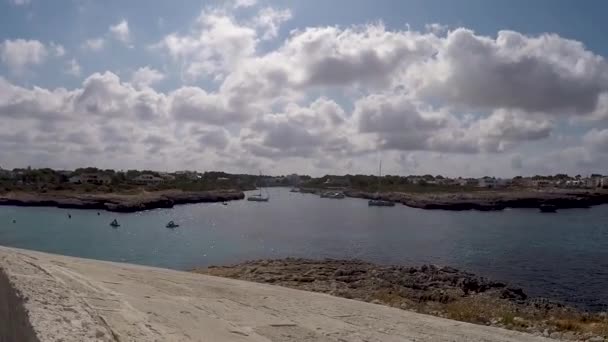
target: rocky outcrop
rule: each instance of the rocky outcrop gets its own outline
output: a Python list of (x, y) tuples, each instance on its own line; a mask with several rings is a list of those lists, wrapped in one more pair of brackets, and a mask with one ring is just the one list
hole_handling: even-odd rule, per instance
[(284, 286), (293, 288), (330, 294), (336, 296), (379, 304), (457, 320), (517, 330), (564, 340), (587, 341), (593, 339), (602, 339), (608, 328), (605, 313), (593, 313), (581, 311), (547, 299), (530, 297), (520, 288), (452, 268), (427, 265), (417, 267), (377, 265), (357, 260), (317, 260), (288, 258), (279, 260), (266, 260), (252, 261), (230, 266), (211, 267), (195, 271), (212, 275)]
[(392, 200), (410, 207), (425, 209), (459, 210), (476, 210), (485, 211), (502, 210), (506, 208), (538, 208), (542, 205), (547, 204), (555, 205), (557, 209), (578, 208), (587, 208), (594, 205), (608, 203), (608, 192), (602, 191), (595, 192), (587, 191), (485, 191), (462, 193), (411, 193), (389, 192), (378, 195), (355, 190), (349, 190), (344, 192), (347, 196), (356, 198)]
[(210, 202), (219, 202), (243, 199), (245, 194), (241, 191), (231, 190), (192, 192), (176, 191), (168, 191), (146, 192), (131, 194), (97, 193), (92, 194), (74, 193), (11, 193), (0, 195), (0, 205), (29, 206), (40, 206), (66, 208), (106, 210), (117, 212), (134, 212), (159, 208), (169, 208), (179, 204)]
[(438, 267), (434, 265), (425, 265), (418, 267), (394, 266), (383, 266), (357, 260), (335, 260), (331, 259), (317, 260), (289, 258), (281, 260), (270, 260), (252, 261), (233, 266), (211, 267), (204, 272), (214, 275), (221, 275), (245, 280), (291, 286), (311, 291), (322, 292), (371, 301), (380, 293), (390, 292), (406, 300), (417, 302), (433, 302), (448, 303), (454, 301), (460, 297), (483, 293), (498, 298), (504, 298), (516, 301), (525, 301), (527, 296), (522, 289), (508, 286), (504, 283), (491, 280), (449, 267)]

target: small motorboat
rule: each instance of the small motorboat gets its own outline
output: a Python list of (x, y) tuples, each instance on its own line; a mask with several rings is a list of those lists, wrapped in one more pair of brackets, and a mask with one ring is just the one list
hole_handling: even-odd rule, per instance
[(115, 228), (120, 227), (120, 225), (115, 218), (110, 224), (110, 226), (114, 227)]
[(544, 213), (556, 213), (557, 211), (557, 207), (556, 205), (548, 204), (542, 204), (541, 206), (540, 204), (539, 210)]
[(229, 204), (227, 202), (223, 202), (222, 205), (226, 206)]
[(175, 228), (179, 227), (179, 224), (174, 223), (174, 221), (171, 221), (166, 224), (166, 228)]
[(341, 199), (345, 198), (345, 195), (343, 193), (339, 192), (325, 192), (320, 195), (321, 198)]

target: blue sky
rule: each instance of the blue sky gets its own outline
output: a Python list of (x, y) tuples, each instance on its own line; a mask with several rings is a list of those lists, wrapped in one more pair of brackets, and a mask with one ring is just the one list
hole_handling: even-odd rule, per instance
[[(252, 1), (180, 1), (178, 6), (170, 1), (0, 0), (1, 83), (0, 118), (5, 124), (0, 134), (0, 166), (13, 167), (28, 165), (70, 168), (88, 165), (119, 168), (151, 168), (166, 170), (189, 168), (252, 172), (260, 168), (282, 174), (299, 170), (313, 174), (336, 173), (369, 173), (380, 157), (391, 174), (438, 173), (468, 176), (570, 172), (579, 173), (602, 172), (608, 165), (608, 68), (603, 57), (608, 55), (608, 45), (602, 36), (608, 25), (602, 16), (608, 9), (605, 1), (422, 1)], [(310, 51), (314, 43), (324, 48)]]

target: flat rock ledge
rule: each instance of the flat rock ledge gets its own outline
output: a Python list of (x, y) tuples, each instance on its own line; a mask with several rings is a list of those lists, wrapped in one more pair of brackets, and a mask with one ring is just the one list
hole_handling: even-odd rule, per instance
[(135, 212), (160, 208), (171, 208), (175, 205), (183, 204), (213, 202), (221, 202), (244, 199), (245, 195), (242, 191), (232, 190), (198, 191), (194, 192), (174, 190), (147, 192), (132, 194), (110, 193), (33, 193), (16, 192), (0, 195), (0, 205), (49, 207), (104, 210), (116, 212)]

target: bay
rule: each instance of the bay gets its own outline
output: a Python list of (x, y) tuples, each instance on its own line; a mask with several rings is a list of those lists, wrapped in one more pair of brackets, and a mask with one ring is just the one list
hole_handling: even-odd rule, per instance
[[(234, 201), (225, 206), (220, 203), (192, 204), (128, 214), (83, 210), (31, 207), (0, 207), (0, 244), (8, 246), (103, 260), (127, 262), (185, 270), (197, 267), (235, 263), (251, 259), (292, 257), (358, 259), (385, 264), (411, 265), (432, 264), (452, 266), (521, 287), (530, 295), (550, 298), (593, 311), (608, 310), (608, 205), (584, 209), (561, 210), (555, 214), (543, 214), (534, 209), (515, 209), (496, 212), (465, 211), (461, 212), (420, 210), (399, 205), (392, 207), (368, 207), (365, 200), (348, 198), (341, 200), (320, 198), (311, 194), (290, 193), (286, 188), (271, 188), (269, 202)], [(181, 226), (173, 230), (164, 227), (171, 219)], [(115, 229), (108, 225), (115, 218), (122, 225)]]

